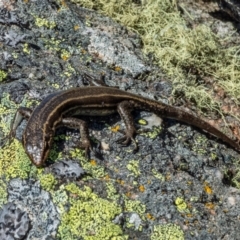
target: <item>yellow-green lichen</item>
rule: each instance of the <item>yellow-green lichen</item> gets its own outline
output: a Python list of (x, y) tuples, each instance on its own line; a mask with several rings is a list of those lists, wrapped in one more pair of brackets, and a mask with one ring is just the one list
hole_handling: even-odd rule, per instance
[(55, 186), (57, 183), (57, 181), (53, 175), (49, 173), (50, 174), (46, 174), (42, 173), (42, 169), (38, 170), (38, 178), (40, 182), (41, 187), (45, 190), (48, 191), (53, 190)]
[(79, 159), (82, 167), (88, 173), (96, 178), (101, 178), (105, 176), (106, 174), (103, 167), (97, 164), (98, 163), (94, 160), (89, 160), (85, 158), (85, 155), (83, 150), (77, 148), (70, 152), (71, 157), (75, 159)]
[(71, 53), (68, 51), (64, 49), (62, 49), (61, 52), (60, 57), (61, 55), (61, 60), (62, 58), (65, 62), (66, 61), (71, 57)]
[(113, 183), (112, 182), (108, 182), (106, 183), (106, 187), (107, 195), (108, 199), (116, 200), (119, 199), (120, 195), (116, 193), (118, 192), (117, 191)]
[(184, 240), (184, 233), (178, 225), (174, 224), (166, 224), (164, 225), (160, 225), (154, 226), (154, 229), (152, 234), (151, 235), (151, 240)]
[(72, 196), (70, 200), (71, 204), (70, 210), (63, 214), (61, 224), (58, 230), (58, 236), (62, 239), (67, 239), (66, 236), (70, 239), (77, 239), (77, 237), (81, 237), (85, 240), (101, 240), (110, 239), (114, 238), (123, 240), (129, 238), (125, 235), (124, 235), (120, 226), (112, 222), (115, 217), (121, 213), (121, 208), (116, 203), (101, 198), (94, 194), (90, 188), (85, 186), (83, 190), (74, 184), (69, 184), (64, 188), (70, 192), (70, 196)]
[[(10, 139), (6, 138), (0, 143), (5, 144), (0, 150), (0, 176), (5, 176), (8, 180), (12, 178), (19, 177), (24, 179), (33, 173), (36, 169), (32, 164), (26, 154), (23, 148), (21, 143), (15, 139)], [(9, 133), (10, 131), (11, 121), (16, 111), (19, 106), (9, 99), (9, 95), (4, 93), (1, 99), (0, 110), (0, 127), (1, 131), (5, 134), (5, 138)], [(26, 104), (26, 99), (24, 98), (22, 102), (24, 106)]]
[(124, 200), (125, 206), (125, 212), (135, 212), (140, 216), (143, 218), (144, 218), (144, 214), (146, 211), (146, 206), (143, 204), (138, 200), (132, 200), (128, 199), (125, 195), (124, 199), (125, 201)]
[(23, 48), (23, 52), (29, 54), (30, 54), (30, 52), (29, 47), (27, 43), (25, 43)]
[[(232, 185), (237, 188), (240, 189), (240, 171), (239, 164), (236, 169), (236, 176), (235, 174), (233, 178), (231, 178)], [(228, 174), (226, 175), (229, 175), (229, 171)]]
[(65, 76), (64, 75), (68, 77), (72, 76), (75, 72), (76, 73), (75, 69), (68, 63), (66, 65), (66, 69), (61, 75), (61, 76)]
[(1, 178), (0, 183), (0, 207), (1, 209), (2, 205), (6, 203), (7, 201), (7, 195), (8, 197), (7, 190), (7, 185)]
[(61, 185), (58, 190), (52, 191), (51, 192), (51, 196), (54, 204), (58, 205), (57, 206), (58, 211), (60, 214), (61, 215), (66, 212), (67, 207), (69, 198), (65, 189), (65, 186), (63, 185)]
[(138, 122), (138, 124), (143, 125), (147, 125), (147, 121), (144, 119), (139, 119)]
[[(145, 220), (146, 219), (145, 214), (146, 210), (146, 206), (143, 204), (138, 200), (134, 200), (128, 199), (125, 195), (124, 197), (124, 203), (125, 207), (124, 208), (124, 212), (135, 213), (137, 213), (141, 220)], [(131, 223), (129, 218), (127, 218), (126, 227), (129, 228), (135, 228), (135, 230), (137, 226), (133, 223)], [(139, 225), (138, 228), (139, 231), (143, 230), (142, 229), (142, 225)]]
[(152, 126), (154, 127), (150, 130), (146, 132), (142, 132), (142, 134), (140, 131), (140, 134), (149, 138), (154, 139), (162, 132), (162, 127), (160, 126), (156, 127), (158, 126)]
[(183, 198), (179, 197), (178, 196), (175, 200), (175, 204), (177, 208), (178, 211), (182, 213), (185, 212), (189, 212), (188, 207), (187, 209), (187, 204)]
[(0, 82), (4, 80), (7, 76), (7, 73), (5, 71), (1, 70), (0, 71)]
[(61, 47), (60, 49), (59, 44), (64, 40), (57, 40), (54, 38), (50, 38), (52, 39), (43, 39), (44, 43), (45, 43), (45, 47), (49, 50), (54, 51), (61, 51)]
[(154, 176), (155, 177), (163, 182), (165, 181), (165, 176), (164, 176), (160, 173), (158, 172), (154, 169), (152, 169), (152, 172)]
[(44, 18), (36, 17), (35, 18), (35, 22), (36, 26), (40, 27), (44, 27), (43, 26), (48, 28), (51, 29), (55, 27), (56, 25), (57, 24), (53, 21), (50, 21)]
[(10, 100), (10, 98), (9, 94), (4, 93), (1, 99), (0, 106), (0, 127), (5, 134), (7, 134), (10, 132), (11, 118), (15, 113), (18, 107), (18, 105), (14, 103), (14, 102)]
[(97, 194), (93, 193), (91, 188), (87, 186), (86, 187), (85, 185), (83, 190), (79, 188), (76, 184), (72, 183), (71, 183), (65, 186), (65, 188), (66, 190), (75, 195), (81, 199), (88, 200), (94, 200), (98, 198)]
[(9, 145), (5, 145), (4, 147), (0, 149), (0, 176), (4, 176), (8, 179), (19, 177), (23, 179), (25, 179), (29, 177), (30, 171), (34, 169), (35, 168), (30, 161), (25, 152), (23, 148), (21, 143), (17, 140), (13, 139)]
[(135, 160), (130, 160), (128, 164), (127, 165), (127, 169), (132, 172), (135, 176), (139, 176), (140, 174), (139, 165), (139, 161)]

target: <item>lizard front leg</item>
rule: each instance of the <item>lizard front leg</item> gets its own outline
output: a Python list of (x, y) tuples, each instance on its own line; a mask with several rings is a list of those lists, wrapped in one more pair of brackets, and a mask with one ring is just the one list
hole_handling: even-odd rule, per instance
[(124, 102), (119, 103), (117, 107), (117, 110), (119, 114), (124, 122), (126, 126), (126, 128), (125, 135), (121, 138), (116, 141), (124, 145), (128, 145), (131, 140), (133, 142), (135, 146), (134, 150), (135, 152), (138, 148), (138, 146), (134, 138), (136, 134), (136, 129), (135, 127), (133, 118), (131, 113), (133, 109), (133, 105), (131, 102), (127, 101), (122, 101)]
[(75, 118), (71, 117), (67, 118), (63, 118), (61, 124), (62, 125), (71, 128), (79, 128), (80, 132), (81, 142), (79, 143), (79, 147), (83, 149), (85, 149), (85, 157), (88, 158), (88, 154), (90, 149), (92, 152), (92, 148), (91, 141), (90, 142), (88, 127), (86, 122), (80, 119)]

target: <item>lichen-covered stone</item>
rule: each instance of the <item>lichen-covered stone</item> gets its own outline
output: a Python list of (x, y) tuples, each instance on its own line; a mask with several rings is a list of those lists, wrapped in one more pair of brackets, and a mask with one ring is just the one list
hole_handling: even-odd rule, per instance
[(17, 205), (12, 202), (3, 205), (0, 211), (0, 239), (3, 240), (20, 240), (25, 239), (25, 237), (27, 233), (30, 229), (31, 228), (31, 224), (30, 219), (26, 211), (24, 211), (18, 207), (17, 206)]
[(14, 202), (19, 209), (28, 213), (31, 218), (31, 223), (32, 227), (28, 234), (24, 239), (27, 240), (43, 240), (55, 235), (59, 222), (59, 215), (52, 201), (49, 193), (41, 189), (39, 182), (32, 180), (28, 180), (14, 179), (9, 182), (8, 193), (8, 202)]

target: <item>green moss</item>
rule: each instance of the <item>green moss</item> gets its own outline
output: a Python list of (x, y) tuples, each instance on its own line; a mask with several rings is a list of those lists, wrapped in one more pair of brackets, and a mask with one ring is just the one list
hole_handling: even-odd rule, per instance
[(0, 180), (0, 197), (1, 195), (0, 200), (0, 208), (1, 208), (3, 204), (7, 203), (7, 195), (8, 197), (7, 190), (7, 184), (2, 180)]
[(1, 70), (0, 71), (0, 82), (4, 80), (7, 76), (7, 73), (5, 71)]
[(70, 195), (73, 196), (70, 200), (71, 204), (70, 210), (63, 214), (61, 224), (58, 231), (58, 236), (62, 239), (67, 239), (66, 236), (70, 239), (77, 239), (77, 237), (81, 237), (85, 240), (100, 240), (111, 239), (115, 237), (115, 239), (128, 239), (128, 237), (122, 233), (120, 226), (115, 224), (112, 222), (115, 217), (121, 213), (121, 208), (116, 203), (100, 198), (95, 194), (94, 194), (90, 188), (85, 186), (84, 189), (80, 189), (74, 183), (66, 185), (65, 189), (70, 192)]
[(184, 233), (178, 225), (172, 224), (164, 224), (166, 225), (162, 225), (154, 226), (154, 228), (153, 232), (151, 236), (151, 240), (184, 240)]

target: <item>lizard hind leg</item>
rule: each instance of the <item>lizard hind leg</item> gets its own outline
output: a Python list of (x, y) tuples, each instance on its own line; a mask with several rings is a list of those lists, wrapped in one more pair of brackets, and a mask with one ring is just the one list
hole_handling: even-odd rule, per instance
[(127, 145), (131, 142), (133, 142), (135, 146), (133, 151), (137, 151), (138, 150), (138, 146), (136, 140), (135, 141), (136, 129), (134, 123), (133, 116), (132, 118), (131, 112), (133, 108), (133, 105), (128, 101), (124, 101), (120, 103), (119, 103), (117, 107), (118, 112), (124, 122), (126, 126), (126, 129), (124, 133), (123, 132), (124, 136), (118, 139), (116, 142), (126, 146)]

